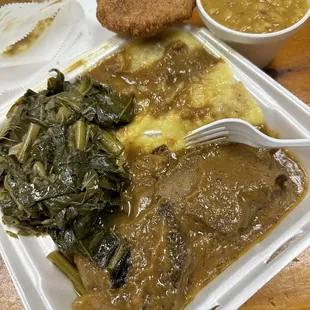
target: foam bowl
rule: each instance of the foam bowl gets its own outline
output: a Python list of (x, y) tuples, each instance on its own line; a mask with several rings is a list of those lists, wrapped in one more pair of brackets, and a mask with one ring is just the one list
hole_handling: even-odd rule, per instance
[(310, 0), (309, 1), (309, 9), (303, 18), (293, 25), (283, 30), (271, 33), (257, 34), (246, 33), (234, 30), (231, 29), (219, 23), (212, 18), (203, 7), (201, 0), (197, 0), (197, 7), (199, 15), (203, 22), (211, 32), (215, 34), (218, 38), (229, 44), (233, 48), (257, 66), (261, 68), (265, 67), (275, 56), (285, 41), (296, 33), (306, 22), (310, 16)]

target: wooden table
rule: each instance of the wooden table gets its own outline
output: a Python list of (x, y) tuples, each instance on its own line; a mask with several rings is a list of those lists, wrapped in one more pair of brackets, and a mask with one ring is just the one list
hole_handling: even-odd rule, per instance
[[(292, 262), (250, 299), (246, 304), (241, 307), (241, 310), (310, 310), (310, 249), (308, 249)], [(306, 26), (286, 43), (274, 60), (265, 71), (307, 104), (310, 105), (310, 20)], [(0, 310), (22, 310), (23, 307), (7, 271), (0, 257)], [(200, 27), (202, 24), (195, 11), (193, 17), (190, 21)]]

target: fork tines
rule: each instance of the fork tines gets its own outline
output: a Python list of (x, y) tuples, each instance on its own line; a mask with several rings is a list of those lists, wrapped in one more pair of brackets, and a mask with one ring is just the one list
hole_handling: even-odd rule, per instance
[(207, 144), (224, 141), (226, 139), (229, 132), (224, 128), (226, 127), (219, 127), (214, 129), (210, 129), (210, 126), (204, 126), (200, 128), (193, 131), (184, 138), (185, 140), (185, 147), (187, 148), (191, 148), (206, 144)]

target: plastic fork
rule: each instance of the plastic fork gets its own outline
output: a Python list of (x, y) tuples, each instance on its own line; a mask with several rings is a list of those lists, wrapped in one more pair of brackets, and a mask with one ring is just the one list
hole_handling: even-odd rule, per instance
[(270, 137), (260, 131), (249, 123), (239, 119), (235, 119), (225, 119), (217, 121), (201, 127), (193, 131), (185, 137), (186, 148), (192, 148), (203, 145), (213, 143), (221, 142), (223, 141), (241, 143), (257, 148), (267, 148), (272, 149), (285, 148), (289, 148), (310, 147), (310, 139), (278, 139)]

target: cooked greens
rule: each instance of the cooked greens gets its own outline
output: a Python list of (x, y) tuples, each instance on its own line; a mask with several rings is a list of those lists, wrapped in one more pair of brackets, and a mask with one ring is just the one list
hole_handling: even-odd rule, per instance
[(84, 295), (86, 291), (83, 283), (78, 273), (77, 269), (73, 267), (71, 263), (60, 253), (58, 251), (54, 251), (50, 253), (49, 253), (47, 257), (50, 261), (54, 264), (71, 280), (78, 295)]
[(109, 270), (113, 287), (123, 286), (129, 265), (130, 249), (128, 242), (122, 239), (113, 231), (107, 228), (107, 219), (110, 214), (116, 212), (120, 205), (120, 193), (130, 181), (130, 173), (122, 157), (123, 146), (114, 134), (116, 129), (132, 120), (134, 116), (134, 98), (120, 97), (108, 86), (95, 82), (86, 74), (72, 83), (66, 81), (62, 73), (54, 69), (56, 76), (48, 80), (47, 89), (37, 93), (29, 89), (16, 103), (8, 113), (8, 121), (0, 133), (0, 181), (4, 184), (0, 196), (0, 207), (3, 213), (3, 222), (8, 225), (12, 225), (20, 229), (19, 234), (25, 235), (50, 234), (63, 254), (68, 257), (72, 254), (80, 254), (92, 261), (98, 266)]

